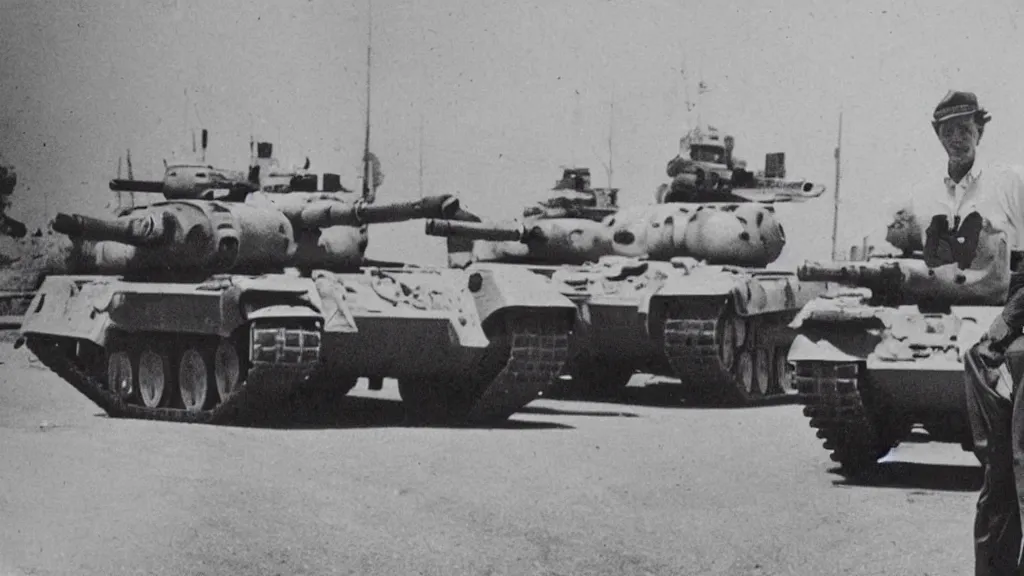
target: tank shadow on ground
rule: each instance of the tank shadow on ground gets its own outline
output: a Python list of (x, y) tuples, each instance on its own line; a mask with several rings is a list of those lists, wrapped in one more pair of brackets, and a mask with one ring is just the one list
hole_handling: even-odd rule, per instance
[(476, 429), (529, 430), (574, 429), (573, 426), (560, 423), (531, 421), (516, 419), (516, 414), (509, 420), (486, 424), (446, 425), (441, 424), (417, 423), (409, 420), (401, 401), (395, 400), (348, 395), (339, 400), (336, 406), (318, 409), (314, 414), (292, 414), (290, 419), (275, 428), (333, 429), (379, 427)]
[[(518, 411), (517, 414), (537, 414), (561, 416), (578, 416), (611, 417), (639, 418), (640, 416), (633, 412), (611, 411), (583, 410), (565, 409), (549, 407), (535, 406), (526, 406)], [(544, 399), (556, 401), (558, 400), (546, 398)]]
[[(880, 488), (895, 488), (958, 492), (970, 492), (980, 490), (982, 482), (982, 469), (977, 466), (915, 463), (911, 462), (881, 462), (875, 469), (856, 478), (845, 478), (834, 480), (832, 485)], [(829, 468), (829, 473), (840, 474), (840, 467)]]
[(560, 392), (556, 395), (546, 396), (545, 399), (554, 400), (582, 401), (609, 404), (620, 404), (652, 407), (712, 410), (734, 410), (799, 404), (799, 396), (795, 394), (773, 397), (755, 401), (743, 406), (720, 405), (686, 397), (687, 388), (678, 384), (649, 383), (638, 387), (629, 387), (612, 396), (601, 396), (571, 391)]
[[(293, 410), (263, 417), (258, 415), (250, 416), (245, 423), (231, 425), (237, 427), (271, 429), (339, 429), (362, 428), (425, 428), (531, 430), (539, 430), (576, 429), (572, 426), (555, 422), (541, 422), (516, 419), (516, 414), (510, 420), (482, 425), (439, 425), (414, 423), (409, 421), (401, 401), (348, 395), (340, 399), (333, 406), (318, 406), (315, 411), (303, 410)], [(95, 416), (109, 418), (107, 414), (100, 412)]]

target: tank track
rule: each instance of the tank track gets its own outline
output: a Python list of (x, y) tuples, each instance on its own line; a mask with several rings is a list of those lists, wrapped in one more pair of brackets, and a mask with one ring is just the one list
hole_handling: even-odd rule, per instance
[(468, 415), (471, 422), (506, 419), (550, 388), (561, 372), (568, 358), (570, 330), (564, 322), (537, 315), (519, 317), (507, 322), (508, 359), (499, 373), (486, 384), (474, 403)]
[(570, 328), (567, 322), (537, 314), (511, 316), (503, 319), (504, 325), (501, 331), (491, 336), (492, 342), (478, 363), (462, 376), (446, 378), (399, 379), (399, 390), (411, 421), (424, 424), (464, 425), (483, 424), (506, 420), (516, 412), (548, 390), (562, 370), (568, 357)]
[(883, 400), (876, 397), (865, 385), (864, 365), (857, 363), (812, 362), (798, 362), (794, 380), (804, 406), (803, 412), (810, 420), (809, 425), (817, 430), (816, 436), (823, 440), (823, 447), (830, 452), (830, 459), (839, 464), (846, 475), (855, 477), (864, 475), (876, 466), (877, 460), (885, 455), (910, 432), (911, 425), (897, 414), (885, 414), (879, 409)]
[[(320, 340), (320, 332), (310, 329), (257, 323), (254, 327), (253, 338), (258, 338), (261, 344), (273, 342), (271, 346), (263, 346), (257, 359), (251, 363), (241, 388), (211, 409), (192, 411), (176, 408), (152, 408), (126, 402), (121, 396), (110, 390), (79, 364), (67, 348), (76, 342), (69, 338), (30, 334), (25, 337), (25, 345), (44, 365), (101, 408), (109, 417), (196, 424), (257, 424), (272, 421), (281, 416), (282, 409), (290, 404), (294, 390), (318, 367)], [(309, 360), (311, 349), (301, 350), (307, 345), (316, 351), (315, 360)], [(274, 338), (282, 329), (286, 338)], [(298, 347), (291, 346), (285, 341), (298, 342)]]
[(743, 345), (732, 350), (732, 368), (721, 353), (722, 334), (727, 327), (722, 325), (735, 317), (730, 299), (722, 298), (699, 303), (687, 303), (685, 310), (681, 304), (671, 303), (666, 310), (663, 333), (663, 351), (675, 376), (689, 388), (695, 390), (698, 399), (715, 404), (744, 405), (754, 400), (786, 394), (787, 382), (776, 382), (772, 372), (774, 368), (770, 362), (785, 361), (777, 357), (781, 352), (775, 350), (769, 362), (769, 383), (766, 394), (748, 394), (737, 372), (741, 350), (756, 351), (755, 335), (759, 327), (783, 323), (796, 313), (777, 312), (750, 316)]

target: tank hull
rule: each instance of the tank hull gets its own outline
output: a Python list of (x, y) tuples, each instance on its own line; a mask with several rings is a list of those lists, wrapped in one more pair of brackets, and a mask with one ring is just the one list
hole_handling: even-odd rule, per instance
[(111, 416), (212, 424), (271, 423), (331, 404), (350, 391), (359, 377), (395, 377), (411, 420), (444, 424), (477, 423), (506, 419), (542, 392), (564, 365), (573, 317), (573, 305), (556, 294), (538, 298), (531, 291), (535, 283), (530, 273), (478, 274), (457, 270), (363, 268), (359, 273), (341, 274), (317, 271), (306, 277), (277, 274), (259, 276), (219, 275), (200, 283), (137, 282), (114, 276), (50, 276), (41, 284), (22, 321), (22, 340), (40, 360)]
[(855, 477), (870, 472), (881, 458), (908, 436), (915, 425), (925, 427), (933, 441), (958, 443), (967, 451), (973, 450), (966, 411), (963, 354), (974, 345), (1002, 309), (997, 306), (953, 306), (948, 313), (923, 313), (915, 306), (885, 307), (868, 306), (861, 295), (850, 294), (814, 300), (792, 323), (798, 332), (787, 358), (793, 369), (793, 379), (810, 424), (844, 474)]

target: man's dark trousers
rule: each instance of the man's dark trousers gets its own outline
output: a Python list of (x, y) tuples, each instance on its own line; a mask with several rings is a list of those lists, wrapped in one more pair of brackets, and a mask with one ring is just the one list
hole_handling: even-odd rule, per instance
[[(1020, 562), (1022, 527), (1018, 494), (1024, 495), (1024, 396), (1018, 383), (1024, 375), (1024, 337), (1015, 338), (1003, 354), (993, 354), (986, 344), (987, 337), (970, 349), (965, 358), (966, 402), (976, 455), (982, 463), (984, 472), (983, 483), (978, 501), (974, 527), (975, 545), (975, 576), (1001, 576), (1024, 575), (1024, 565)], [(999, 387), (999, 365), (1003, 357), (1013, 377)]]

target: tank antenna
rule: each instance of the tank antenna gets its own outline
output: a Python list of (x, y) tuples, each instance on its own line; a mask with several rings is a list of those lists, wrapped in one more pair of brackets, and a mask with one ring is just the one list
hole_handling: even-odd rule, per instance
[(367, 0), (368, 29), (366, 81), (366, 111), (365, 132), (363, 166), (363, 185), (362, 196), (365, 201), (372, 202), (375, 195), (371, 181), (373, 175), (371, 163), (370, 141), (371, 95), (371, 73), (372, 51), (372, 0)]
[(835, 179), (834, 204), (832, 230), (832, 259), (839, 259), (837, 252), (837, 237), (839, 210), (840, 194), (841, 162), (842, 115), (840, 110), (838, 128), (837, 145), (834, 151), (835, 165)]

